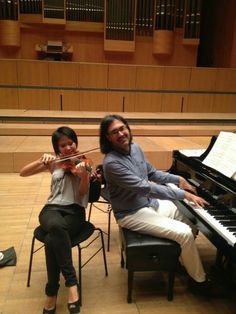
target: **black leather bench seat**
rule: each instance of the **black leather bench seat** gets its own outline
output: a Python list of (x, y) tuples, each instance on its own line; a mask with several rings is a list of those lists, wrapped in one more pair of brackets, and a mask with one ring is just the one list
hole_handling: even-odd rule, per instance
[(132, 303), (132, 296), (133, 274), (136, 271), (168, 271), (168, 292), (167, 297), (169, 301), (173, 300), (173, 290), (175, 275), (179, 257), (181, 250), (179, 245), (174, 241), (168, 239), (155, 237), (148, 235), (141, 234), (137, 232), (131, 231), (127, 229), (120, 227), (121, 251), (121, 266), (124, 267), (125, 265), (128, 272), (128, 294), (127, 299), (128, 303)]

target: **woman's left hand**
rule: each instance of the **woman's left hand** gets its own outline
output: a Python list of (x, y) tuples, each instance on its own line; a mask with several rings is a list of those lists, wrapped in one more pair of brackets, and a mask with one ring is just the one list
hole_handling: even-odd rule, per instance
[(81, 178), (87, 177), (91, 175), (90, 174), (87, 169), (87, 166), (85, 161), (81, 161), (80, 163), (76, 165), (74, 171), (72, 172)]
[(86, 163), (86, 161), (81, 161), (80, 163), (76, 165), (75, 169), (73, 172), (75, 176), (76, 174), (79, 178), (80, 177), (79, 194), (81, 195), (85, 195), (87, 192), (88, 194), (90, 178), (90, 173), (88, 170), (88, 166)]

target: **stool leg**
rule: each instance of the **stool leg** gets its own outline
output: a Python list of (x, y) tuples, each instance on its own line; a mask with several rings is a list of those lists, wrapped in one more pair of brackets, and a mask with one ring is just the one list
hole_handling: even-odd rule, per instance
[(175, 272), (169, 272), (168, 277), (168, 293), (167, 297), (168, 301), (172, 301), (173, 299), (173, 292), (174, 284), (175, 276)]
[(35, 238), (33, 235), (31, 247), (30, 258), (29, 265), (28, 274), (27, 283), (27, 287), (31, 286), (30, 285), (31, 274), (32, 266), (33, 259), (34, 249)]
[(128, 303), (132, 303), (132, 294), (133, 278), (133, 271), (129, 271), (128, 269), (128, 290), (127, 301)]

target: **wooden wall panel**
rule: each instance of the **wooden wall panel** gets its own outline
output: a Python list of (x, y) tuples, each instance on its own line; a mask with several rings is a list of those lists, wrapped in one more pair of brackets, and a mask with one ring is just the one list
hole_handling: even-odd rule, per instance
[(108, 105), (107, 104), (108, 109), (106, 109), (112, 113), (115, 112), (135, 112), (135, 93), (129, 92), (124, 92), (126, 93), (120, 92), (109, 92), (107, 93), (108, 101), (107, 99)]
[(162, 103), (161, 110), (163, 112), (182, 112), (183, 110), (183, 104), (188, 101), (188, 95), (186, 94), (167, 93), (163, 93), (162, 96), (161, 105)]
[(188, 97), (188, 101), (183, 103), (183, 112), (209, 112), (209, 113), (213, 111), (213, 103), (214, 95), (208, 94), (189, 94)]
[[(116, 92), (116, 96), (119, 95), (120, 95), (120, 101), (122, 101), (122, 107), (121, 111), (131, 112), (135, 112), (135, 93), (131, 92), (122, 93)], [(108, 110), (112, 110), (114, 113), (113, 102), (108, 102), (109, 105), (110, 103), (110, 108), (109, 106)]]
[(216, 112), (223, 113), (236, 113), (236, 95), (230, 94), (228, 95), (214, 95), (213, 110), (213, 112), (218, 113)]
[(236, 68), (236, 18), (234, 21), (233, 34), (231, 52), (230, 63), (230, 67), (232, 68)]
[[(16, 85), (17, 87), (17, 61), (15, 60), (0, 60), (0, 85)], [(2, 87), (4, 88), (0, 88), (0, 108), (3, 109), (18, 109), (18, 92), (17, 88), (6, 88)]]
[(214, 90), (216, 79), (217, 69), (203, 68), (193, 68), (192, 67), (191, 72), (189, 87), (190, 90), (195, 90), (210, 91)]
[(170, 90), (186, 90), (189, 88), (189, 84), (190, 80), (191, 70), (190, 68), (178, 67), (165, 67), (163, 75), (163, 89)]
[(62, 87), (78, 87), (79, 85), (79, 63), (67, 62), (49, 62), (49, 86)]
[(132, 66), (126, 65), (127, 66), (121, 65), (109, 65), (108, 83), (108, 87), (110, 88), (125, 89), (133, 89), (135, 88), (136, 76), (136, 66)]
[(48, 86), (48, 63), (44, 61), (30, 60), (18, 60), (17, 63), (18, 80), (18, 84), (21, 86)]
[(19, 92), (19, 109), (23, 109), (42, 110), (48, 110), (50, 109), (49, 100), (49, 90), (31, 89), (27, 89), (21, 88), (23, 89), (19, 89), (18, 94)]
[(136, 69), (136, 87), (137, 89), (148, 90), (153, 90), (151, 89), (157, 90), (162, 89), (163, 83), (163, 77), (164, 67), (159, 67), (137, 66)]
[[(108, 88), (121, 89), (135, 89), (136, 75), (136, 67), (134, 66), (112, 65), (109, 65), (108, 74)], [(114, 112), (115, 111), (134, 111), (135, 107), (135, 92), (130, 93), (121, 91), (122, 92), (111, 91), (110, 93), (108, 90), (108, 111)]]
[(80, 91), (74, 90), (50, 90), (50, 110), (56, 110), (75, 111), (79, 111), (80, 109), (80, 101), (79, 97)]
[(135, 104), (134, 112), (161, 112), (162, 104), (161, 106), (161, 101), (162, 95), (159, 93), (148, 93), (144, 92), (146, 93), (136, 93)]
[(224, 91), (236, 91), (236, 69), (217, 69), (216, 79), (215, 90)]
[(5, 85), (16, 85), (17, 83), (17, 65), (16, 67), (17, 61), (15, 60), (0, 60), (0, 84)]
[[(0, 173), (10, 173), (14, 172), (13, 154), (14, 153), (8, 152), (10, 153), (5, 153), (1, 152), (0, 155)], [(7, 144), (8, 148), (9, 146), (9, 141)], [(2, 137), (1, 140), (2, 142)]]
[(103, 92), (85, 91), (80, 91), (80, 96), (79, 94), (80, 101), (79, 99), (80, 105), (80, 110), (83, 111), (106, 111), (108, 110), (107, 101), (107, 92)]
[(108, 80), (108, 65), (106, 64), (91, 64), (81, 63), (80, 65), (79, 78), (79, 86), (83, 88), (89, 87), (92, 88), (107, 88)]
[[(107, 97), (108, 111), (113, 112), (120, 112), (125, 111), (125, 104), (126, 98), (130, 97), (127, 95), (130, 93), (118, 92), (109, 92), (108, 90)], [(134, 106), (134, 101), (133, 103), (133, 108)]]
[(19, 108), (18, 99), (18, 89), (14, 88), (0, 88), (0, 109), (17, 109)]
[[(11, 89), (0, 88), (0, 108), (13, 109), (21, 108), (28, 109), (48, 109), (61, 110), (61, 100), (60, 95), (62, 95), (62, 110), (79, 110), (123, 111), (170, 112), (235, 112), (235, 96), (231, 94), (222, 95), (201, 93), (197, 94), (174, 93), (175, 90), (206, 91), (224, 91), (229, 92), (236, 91), (236, 69), (196, 68), (179, 67), (141, 66), (109, 64), (62, 62), (53, 62), (33, 60), (0, 60), (0, 84), (17, 86)], [(86, 91), (72, 90), (78, 87), (86, 88), (116, 89), (121, 91)], [(144, 90), (170, 90), (170, 93), (142, 93), (136, 92), (137, 89)], [(19, 86), (38, 86), (40, 89), (16, 88)], [(50, 86), (58, 87), (58, 89), (50, 90)], [(130, 89), (130, 92), (122, 91), (122, 89)]]

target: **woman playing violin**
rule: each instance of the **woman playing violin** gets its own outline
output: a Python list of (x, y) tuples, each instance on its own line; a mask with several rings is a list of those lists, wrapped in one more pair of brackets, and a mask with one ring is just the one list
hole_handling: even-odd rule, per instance
[(68, 289), (68, 307), (69, 313), (80, 313), (80, 304), (77, 286), (78, 284), (75, 269), (72, 261), (71, 238), (82, 226), (85, 220), (85, 209), (88, 202), (88, 198), (90, 179), (90, 174), (88, 171), (86, 161), (82, 161), (73, 163), (74, 157), (67, 162), (63, 161), (62, 165), (58, 162), (58, 158), (62, 158), (76, 154), (78, 142), (76, 134), (71, 128), (63, 126), (57, 129), (52, 135), (52, 143), (55, 154), (45, 154), (37, 160), (23, 167), (20, 173), (21, 176), (29, 176), (47, 170), (51, 172), (51, 192), (45, 205), (39, 215), (39, 221), (41, 226), (47, 233), (45, 240), (45, 249), (47, 272), (48, 279), (45, 290), (46, 296), (43, 312), (45, 314), (51, 314), (55, 313), (56, 307), (56, 300), (59, 287), (60, 271), (65, 279), (65, 285)]

